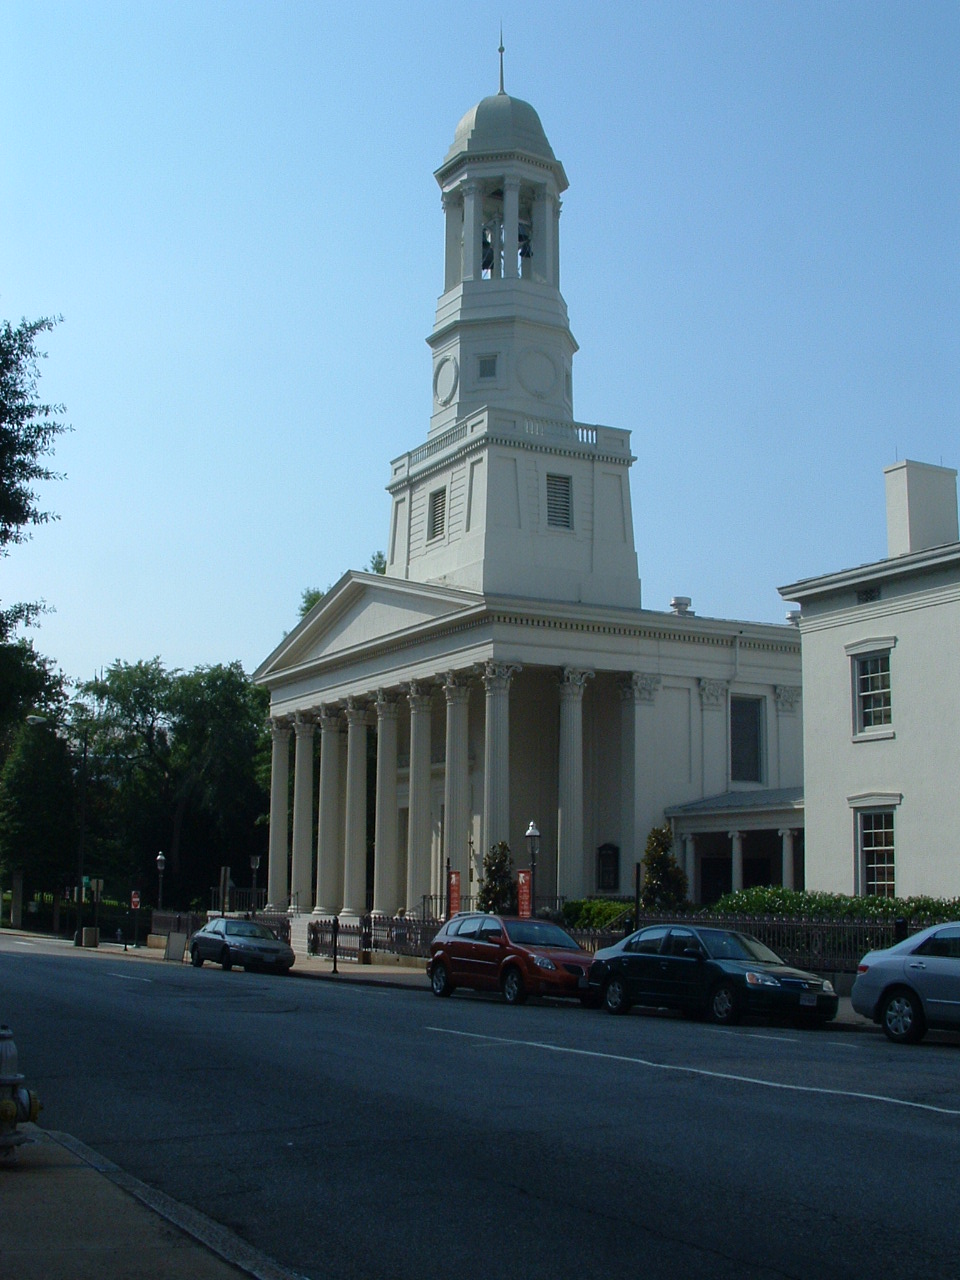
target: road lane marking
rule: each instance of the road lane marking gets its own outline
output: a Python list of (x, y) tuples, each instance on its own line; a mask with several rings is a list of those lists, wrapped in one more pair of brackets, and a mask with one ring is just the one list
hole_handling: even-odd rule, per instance
[(154, 983), (152, 979), (113, 972), (107, 975), (122, 980), (150, 984)]
[(737, 1074), (687, 1066), (662, 1063), (633, 1056), (560, 1046), (542, 1042), (497, 1037), (428, 1025), (425, 1030), (440, 1034), (518, 1047), (534, 1048), (553, 1053), (600, 1059), (645, 1067), (654, 1070), (753, 1085), (774, 1090), (875, 1102), (942, 1115), (960, 1117), (960, 1109), (937, 1106), (890, 1096), (864, 1092), (778, 1082)]
[(800, 1043), (799, 1037), (792, 1037), (777, 1035), (769, 1035), (761, 1033), (744, 1032), (740, 1031), (737, 1032), (720, 1028), (716, 1028), (713, 1033), (722, 1035), (735, 1036), (739, 1038), (755, 1038), (765, 1040), (770, 1040), (781, 1043)]

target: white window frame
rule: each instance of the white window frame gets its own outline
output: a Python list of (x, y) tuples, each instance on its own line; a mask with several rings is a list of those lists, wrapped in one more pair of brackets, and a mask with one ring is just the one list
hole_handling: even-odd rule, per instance
[(894, 896), (896, 887), (896, 811), (903, 799), (902, 793), (882, 792), (867, 792), (848, 796), (847, 802), (853, 812), (854, 824), (854, 893), (859, 896), (866, 896), (870, 888), (867, 860), (870, 848), (880, 848), (879, 844), (867, 846), (864, 818), (872, 819), (879, 815), (889, 819), (890, 840), (889, 847), (890, 874), (886, 881), (890, 891), (889, 896)]
[[(853, 741), (872, 741), (896, 737), (893, 725), (893, 669), (892, 652), (897, 642), (896, 637), (876, 637), (846, 645), (844, 650), (850, 661), (852, 731)], [(877, 664), (874, 670), (869, 669), (871, 664)]]
[(861, 892), (864, 897), (873, 895), (892, 898), (896, 896), (896, 834), (895, 811), (893, 805), (874, 808), (861, 808), (856, 811), (858, 856)]

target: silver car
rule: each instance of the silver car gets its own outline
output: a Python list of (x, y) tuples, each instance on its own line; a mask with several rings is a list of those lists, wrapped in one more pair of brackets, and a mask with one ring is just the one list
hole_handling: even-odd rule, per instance
[(899, 1043), (918, 1042), (929, 1029), (960, 1029), (960, 921), (930, 927), (887, 949), (868, 952), (860, 962), (851, 997), (854, 1010), (880, 1024), (890, 1040)]
[(280, 973), (288, 973), (295, 960), (294, 952), (288, 944), (280, 940), (270, 927), (258, 922), (241, 919), (219, 917), (211, 920), (193, 935), (188, 946), (193, 966), (200, 967), (206, 959), (220, 964), (225, 971), (238, 964), (245, 969), (271, 969)]

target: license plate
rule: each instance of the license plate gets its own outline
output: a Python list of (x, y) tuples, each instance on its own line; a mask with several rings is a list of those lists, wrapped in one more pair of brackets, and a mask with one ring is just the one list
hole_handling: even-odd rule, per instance
[(802, 1007), (815, 1007), (817, 1004), (817, 997), (815, 993), (803, 992), (800, 996), (799, 1002)]

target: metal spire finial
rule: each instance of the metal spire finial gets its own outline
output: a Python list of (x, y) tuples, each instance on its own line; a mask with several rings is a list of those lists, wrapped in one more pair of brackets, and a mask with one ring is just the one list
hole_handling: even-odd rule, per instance
[(500, 27), (499, 62), (499, 93), (504, 95), (504, 70), (503, 59), (504, 51), (502, 27), (502, 21)]

